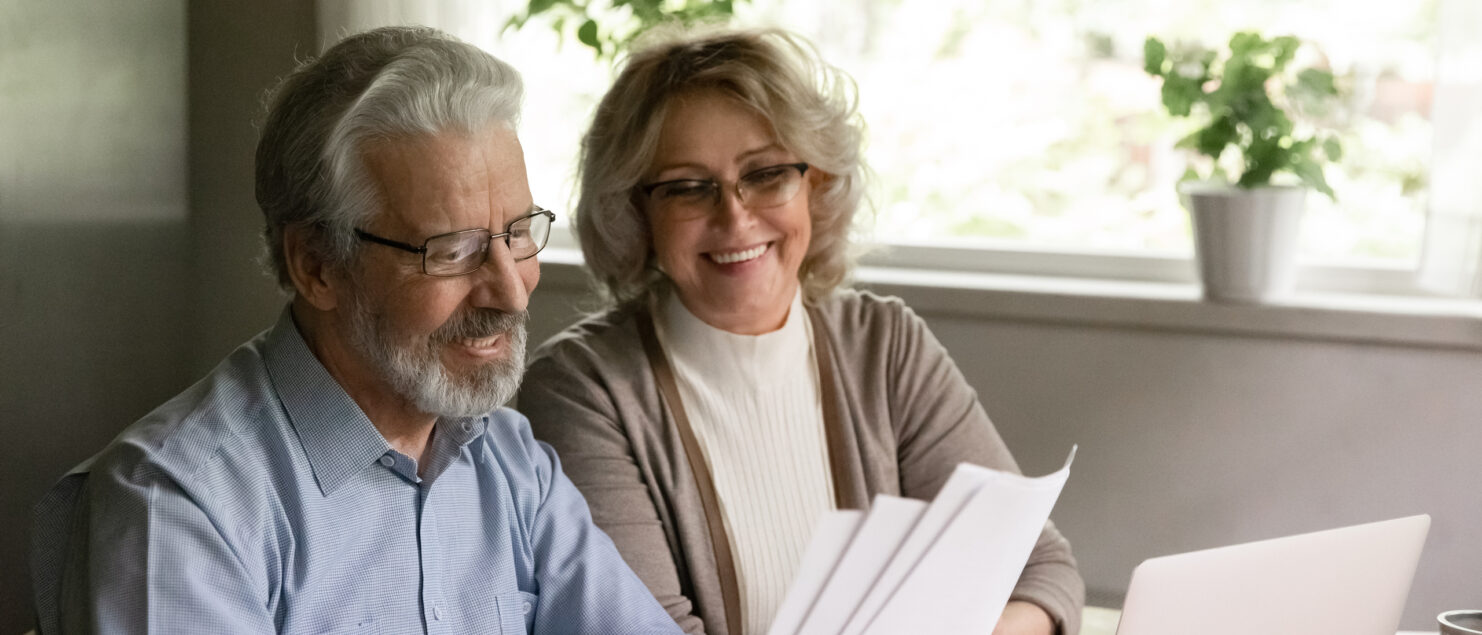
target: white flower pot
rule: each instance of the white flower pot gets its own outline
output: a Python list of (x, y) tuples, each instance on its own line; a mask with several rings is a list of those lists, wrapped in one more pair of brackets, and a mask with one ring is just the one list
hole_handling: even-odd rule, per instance
[(1296, 186), (1275, 186), (1247, 189), (1223, 185), (1189, 182), (1179, 187), (1192, 221), (1196, 255), (1205, 299), (1213, 302), (1260, 303), (1279, 299), (1289, 294), (1295, 286), (1296, 260), (1300, 222), (1308, 188)]

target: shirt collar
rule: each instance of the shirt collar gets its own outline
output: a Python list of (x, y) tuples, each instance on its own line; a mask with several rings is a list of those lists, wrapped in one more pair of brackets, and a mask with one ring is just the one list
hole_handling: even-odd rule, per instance
[(322, 493), (327, 496), (360, 470), (368, 469), (392, 447), (369, 420), (355, 402), (333, 378), (309, 348), (295, 324), (290, 307), (286, 307), (268, 336), (264, 352), (267, 370), (279, 398), (298, 436)]

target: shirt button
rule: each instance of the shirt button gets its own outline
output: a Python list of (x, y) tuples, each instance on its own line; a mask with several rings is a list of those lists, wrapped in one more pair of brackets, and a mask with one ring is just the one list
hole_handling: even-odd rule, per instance
[(529, 614), (533, 608), (530, 602), (527, 601), (523, 603), (522, 609), (524, 614)]
[(393, 457), (388, 454), (380, 457), (379, 461), (383, 466), (390, 467), (394, 465), (395, 461)]
[(443, 618), (443, 614), (442, 610), (440, 606), (435, 606), (433, 612), (435, 620), (440, 620)]
[(473, 428), (473, 423), (466, 421), (463, 422), (461, 427), (464, 432), (471, 432)]

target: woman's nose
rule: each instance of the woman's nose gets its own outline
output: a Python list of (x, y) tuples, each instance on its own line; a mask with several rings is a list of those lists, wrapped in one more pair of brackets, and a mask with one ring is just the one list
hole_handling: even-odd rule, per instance
[(739, 189), (734, 187), (720, 187), (720, 198), (716, 217), (721, 223), (728, 226), (744, 227), (754, 222), (756, 218), (749, 206), (743, 201)]

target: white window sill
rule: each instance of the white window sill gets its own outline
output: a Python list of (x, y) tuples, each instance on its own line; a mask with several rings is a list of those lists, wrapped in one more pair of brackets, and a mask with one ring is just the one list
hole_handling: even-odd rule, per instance
[[(1299, 293), (1279, 304), (1253, 305), (1218, 304), (1202, 301), (1198, 284), (1099, 280), (1059, 277), (860, 266), (855, 272), (856, 286), (903, 298), (918, 314), (931, 316), (1268, 338), (1364, 343), (1432, 348), (1482, 350), (1482, 300), (1327, 293)], [(578, 249), (551, 247), (542, 252), (542, 284), (578, 291), (586, 288), (587, 278)]]

